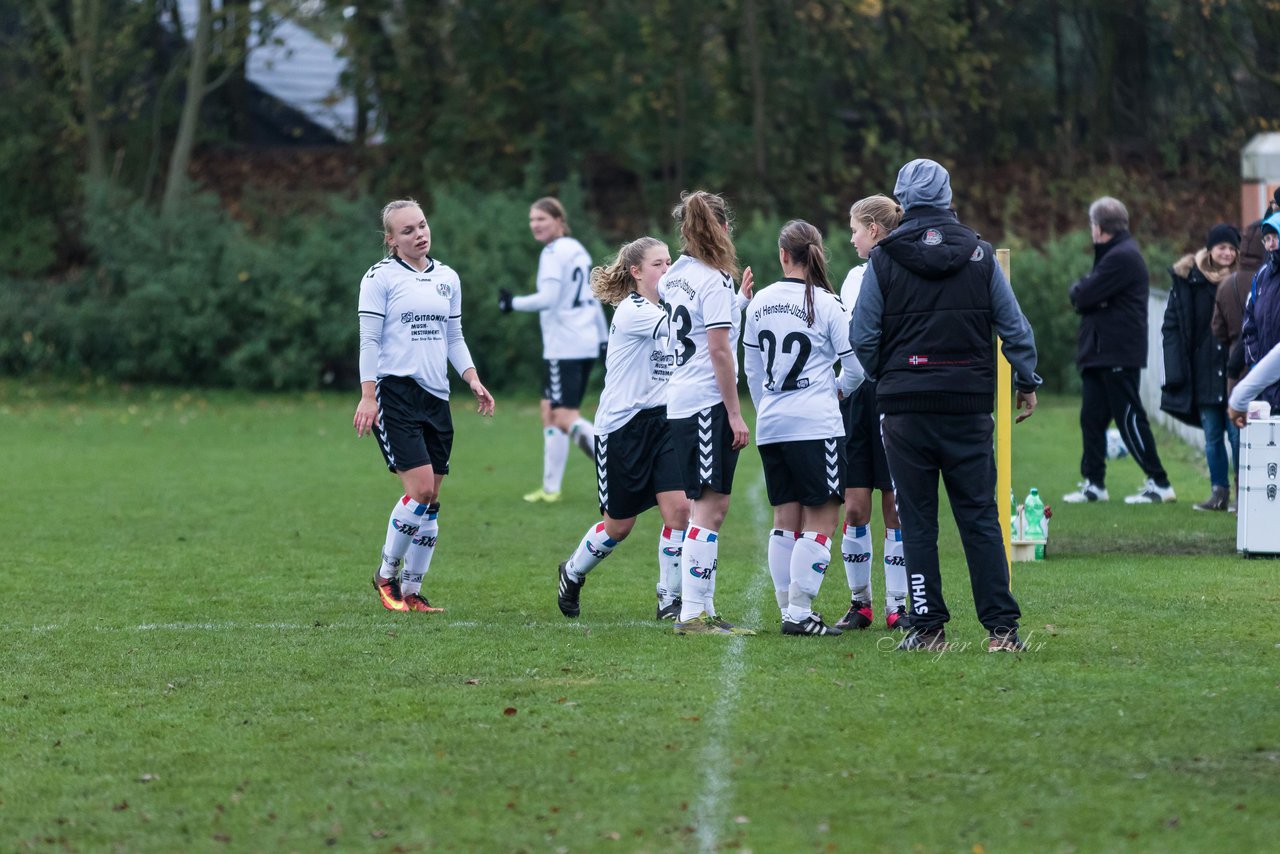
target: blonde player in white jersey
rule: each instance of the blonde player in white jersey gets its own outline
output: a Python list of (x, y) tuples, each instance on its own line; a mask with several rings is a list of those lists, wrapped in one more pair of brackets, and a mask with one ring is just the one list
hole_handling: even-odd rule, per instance
[(525, 502), (558, 502), (571, 440), (591, 459), (594, 455), (594, 429), (592, 423), (581, 416), (580, 408), (592, 369), (609, 334), (602, 307), (592, 294), (590, 282), (591, 258), (582, 244), (571, 236), (564, 208), (556, 198), (546, 197), (536, 200), (530, 208), (529, 225), (533, 237), (544, 245), (539, 261), (535, 294), (516, 296), (504, 288), (499, 291), (499, 308), (504, 314), (511, 311), (538, 312), (543, 345), (544, 383), (541, 411), (544, 442), (543, 486), (524, 496)]
[[(880, 490), (884, 533), (882, 559), (885, 588), (885, 624), (889, 629), (905, 631), (911, 626), (907, 606), (907, 572), (896, 499), (881, 436), (874, 382), (867, 382), (841, 402), (846, 431), (847, 471), (845, 485), (845, 518), (841, 548), (850, 594), (850, 609), (835, 625), (842, 629), (868, 629), (874, 622), (871, 568), (874, 553), (870, 528), (873, 490)], [(904, 213), (900, 204), (882, 194), (855, 201), (850, 210), (851, 241), (861, 259), (866, 259), (876, 244), (898, 226)], [(866, 264), (851, 269), (843, 284), (840, 295), (846, 314), (852, 317)]]
[(589, 526), (572, 555), (559, 566), (558, 607), (567, 618), (580, 614), (580, 592), (588, 574), (633, 530), (637, 515), (657, 505), (664, 521), (658, 544), (657, 620), (675, 620), (680, 610), (680, 569), (682, 546), (690, 514), (666, 416), (667, 386), (675, 360), (668, 343), (669, 318), (658, 302), (658, 281), (672, 264), (666, 244), (646, 236), (623, 246), (611, 264), (593, 269), (591, 284), (597, 299), (615, 306), (610, 331), (605, 383), (596, 414), (596, 458), (600, 508), (603, 520)]
[(437, 543), (440, 486), (448, 470), (453, 437), (447, 368), (450, 363), (476, 396), (479, 414), (492, 416), (495, 401), (480, 380), (463, 337), (461, 321), (461, 288), (458, 273), (430, 256), (431, 231), (420, 207), (413, 199), (388, 203), (381, 213), (388, 256), (369, 269), (361, 284), (359, 299), (361, 397), (352, 422), (358, 437), (373, 431), (388, 468), (399, 477), (404, 491), (391, 512), (379, 568), (372, 579), (383, 608), (395, 611), (440, 612), (420, 592)]
[[(749, 629), (736, 627), (718, 615), (714, 602), (719, 532), (728, 510), (738, 453), (749, 442), (749, 430), (743, 418), (738, 397), (736, 348), (741, 310), (734, 293), (733, 278), (738, 272), (736, 252), (730, 236), (730, 214), (722, 197), (702, 190), (684, 194), (672, 213), (679, 223), (682, 254), (659, 283), (659, 293), (671, 320), (674, 369), (668, 388), (668, 416), (686, 495), (694, 504), (684, 543), (681, 568), (681, 613), (674, 630), (679, 634), (755, 634)], [(751, 276), (749, 267), (743, 274), (743, 291), (750, 292)]]
[[(783, 635), (840, 635), (842, 630), (828, 625), (811, 608), (831, 559), (831, 539), (844, 495), (845, 445), (839, 398), (853, 394), (865, 376), (848, 340), (848, 319), (831, 287), (821, 233), (809, 223), (794, 219), (782, 228), (778, 243), (783, 279), (761, 290), (748, 304), (743, 342), (746, 376), (756, 411), (756, 441), (762, 459), (769, 501), (774, 508), (774, 528), (769, 538), (769, 565), (778, 604), (783, 613)], [(831, 368), (838, 360), (842, 367), (838, 382)]]

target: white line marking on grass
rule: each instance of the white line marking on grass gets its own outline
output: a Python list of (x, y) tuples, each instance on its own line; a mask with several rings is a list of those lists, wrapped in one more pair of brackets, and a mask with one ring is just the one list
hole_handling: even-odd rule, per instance
[[(703, 791), (695, 807), (694, 820), (701, 852), (716, 852), (719, 848), (719, 830), (726, 818), (721, 815), (730, 798), (728, 736), (733, 711), (737, 705), (745, 662), (743, 652), (744, 644), (749, 642), (742, 635), (728, 639), (721, 661), (721, 690), (710, 715), (709, 725), (710, 739), (703, 749), (702, 767), (707, 769)], [(743, 625), (760, 630), (761, 611), (759, 602), (764, 594), (763, 584), (769, 573), (760, 573), (759, 567), (751, 566), (752, 576), (748, 590), (748, 608)], [(747, 511), (753, 519), (759, 519), (766, 511), (763, 481), (757, 481), (747, 492)]]
[[(92, 626), (93, 630), (101, 633), (186, 632), (285, 631), (348, 631), (381, 630), (398, 627), (404, 618), (394, 618), (396, 622), (376, 623), (300, 623), (278, 622), (244, 623), (234, 621), (146, 623), (129, 626)], [(525, 628), (542, 630), (547, 629), (566, 631), (598, 631), (640, 629), (670, 632), (671, 622), (642, 619), (624, 619), (620, 620), (564, 620), (530, 621), (520, 624)], [(69, 630), (83, 631), (80, 627), (56, 624), (29, 626), (0, 626), (0, 631), (29, 631), (33, 633), (48, 633)], [(451, 620), (446, 618), (432, 617), (420, 621), (444, 623), (451, 629), (465, 629), (491, 625), (477, 620)]]

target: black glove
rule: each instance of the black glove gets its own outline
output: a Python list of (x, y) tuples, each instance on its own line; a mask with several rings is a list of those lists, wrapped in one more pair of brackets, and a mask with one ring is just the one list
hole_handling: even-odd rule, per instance
[(608, 344), (606, 340), (606, 342), (600, 342), (598, 356), (601, 361), (605, 361), (607, 357)]
[(504, 314), (509, 313), (513, 310), (513, 293), (505, 288), (499, 289), (498, 300), (498, 305), (500, 312)]

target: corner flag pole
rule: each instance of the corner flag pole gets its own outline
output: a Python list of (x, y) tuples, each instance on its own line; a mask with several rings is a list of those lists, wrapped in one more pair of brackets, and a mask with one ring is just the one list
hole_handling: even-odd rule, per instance
[[(1012, 399), (1012, 375), (1010, 363), (1006, 359), (1000, 349), (1001, 341), (997, 335), (997, 383), (995, 424), (997, 484), (996, 504), (1003, 534), (1004, 547), (1010, 570), (1010, 584), (1012, 576), (1011, 518), (1004, 498), (1012, 494), (1011, 455)], [(1007, 280), (1011, 281), (1010, 274), (1010, 251), (1002, 248), (996, 251), (997, 260)]]

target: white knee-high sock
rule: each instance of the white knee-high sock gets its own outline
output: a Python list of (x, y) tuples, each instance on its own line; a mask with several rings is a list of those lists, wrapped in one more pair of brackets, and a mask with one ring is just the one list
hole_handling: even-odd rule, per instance
[(413, 537), (417, 535), (429, 505), (418, 503), (405, 494), (395, 505), (389, 519), (379, 572), (383, 578), (394, 578), (409, 548)]
[(582, 538), (577, 548), (567, 563), (566, 572), (575, 578), (580, 580), (603, 560), (611, 554), (618, 542), (608, 536), (605, 530), (605, 522), (599, 522), (589, 528)]
[(412, 538), (410, 546), (405, 555), (401, 586), (402, 595), (406, 596), (420, 592), (423, 580), (428, 571), (434, 552), (438, 536), (438, 521), (439, 503), (434, 503), (428, 506), (417, 534)]
[(789, 589), (791, 581), (791, 559), (797, 536), (797, 532), (780, 529), (772, 529), (768, 540), (767, 551), (768, 567), (773, 583), (776, 600), (781, 612), (785, 614), (789, 601)]
[(544, 491), (550, 493), (556, 493), (560, 492), (569, 449), (569, 436), (558, 428), (553, 426), (544, 428), (544, 463), (543, 486)]
[(842, 541), (842, 556), (852, 599), (869, 605), (872, 599), (871, 578), (872, 543), (869, 525), (852, 526), (845, 522)]
[(907, 593), (907, 571), (903, 547), (901, 529), (887, 529), (885, 533), (883, 561), (884, 565), (887, 613), (892, 613), (899, 606), (905, 606)]
[(682, 552), (681, 573), (681, 621), (690, 620), (705, 611), (712, 616), (714, 583), (718, 551), (717, 532), (691, 525), (687, 530)]
[(792, 555), (787, 619), (792, 622), (800, 622), (812, 615), (812, 602), (818, 593), (830, 561), (830, 540), (825, 534), (804, 530), (796, 541)]
[(591, 421), (580, 417), (571, 425), (569, 437), (578, 448), (594, 461), (595, 457), (595, 430)]
[(681, 562), (686, 531), (664, 526), (660, 534), (658, 553), (659, 579), (657, 585), (657, 592), (661, 605), (664, 607), (680, 596), (681, 584)]

